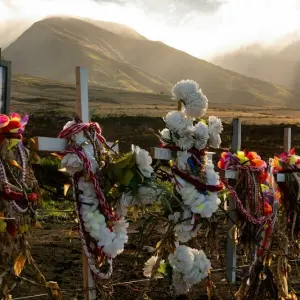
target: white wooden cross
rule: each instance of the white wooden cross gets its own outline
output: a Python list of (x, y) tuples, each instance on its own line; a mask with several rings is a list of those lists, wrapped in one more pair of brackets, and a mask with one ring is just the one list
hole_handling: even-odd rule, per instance
[[(88, 73), (86, 68), (80, 67), (76, 67), (76, 111), (78, 115), (83, 122), (89, 122), (88, 90)], [(44, 137), (35, 137), (35, 144), (36, 150), (40, 151), (55, 152), (63, 152), (66, 148), (69, 142), (65, 139)], [(83, 276), (85, 295), (85, 300), (96, 300), (96, 295), (95, 284), (93, 278), (89, 269), (86, 256), (83, 251)], [(114, 151), (118, 153), (119, 151), (118, 145), (114, 145), (110, 142), (107, 142), (108, 146), (113, 148)]]

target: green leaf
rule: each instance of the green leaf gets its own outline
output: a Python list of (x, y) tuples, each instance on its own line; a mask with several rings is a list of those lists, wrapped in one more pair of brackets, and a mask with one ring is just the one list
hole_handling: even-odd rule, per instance
[(121, 184), (128, 186), (129, 185), (131, 181), (134, 176), (134, 174), (132, 170), (130, 169), (126, 170), (126, 171), (121, 181)]
[(166, 273), (166, 269), (167, 265), (166, 263), (161, 263), (158, 269), (158, 272), (164, 274)]
[(131, 161), (132, 159), (132, 155), (133, 157), (132, 153), (128, 153), (126, 154), (121, 158), (115, 162), (113, 164), (114, 168), (116, 168), (123, 169), (128, 166), (128, 165)]

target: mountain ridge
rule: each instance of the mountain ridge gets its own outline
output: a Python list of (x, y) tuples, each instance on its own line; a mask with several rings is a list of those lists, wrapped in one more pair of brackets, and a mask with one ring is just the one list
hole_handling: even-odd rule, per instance
[(286, 106), (295, 105), (297, 97), (283, 87), (233, 72), (192, 56), (182, 51), (173, 48), (160, 42), (113, 33), (87, 21), (73, 18), (65, 18), (52, 17), (35, 23), (13, 43), (3, 51), (4, 57), (12, 61), (13, 73), (26, 73), (32, 76), (43, 77), (64, 82), (74, 82), (74, 66), (81, 65), (88, 68), (90, 82), (113, 88), (120, 88), (126, 90), (160, 93), (169, 93), (172, 85), (183, 79), (192, 79), (198, 82), (203, 91), (209, 98), (221, 103), (237, 103), (243, 105), (259, 105)]

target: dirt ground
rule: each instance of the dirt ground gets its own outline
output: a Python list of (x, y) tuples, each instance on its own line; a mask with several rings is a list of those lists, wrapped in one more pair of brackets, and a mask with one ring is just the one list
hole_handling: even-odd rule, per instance
[[(48, 281), (57, 281), (63, 293), (63, 300), (75, 300), (83, 299), (82, 268), (82, 251), (81, 244), (75, 223), (69, 222), (48, 222), (43, 224), (44, 229), (36, 230), (30, 241), (33, 256), (36, 262)], [(129, 242), (126, 246), (124, 253), (114, 260), (114, 274), (109, 282), (113, 284), (113, 299), (121, 299), (125, 300), (138, 299), (143, 291), (147, 289), (147, 295), (152, 299), (172, 299), (169, 290), (169, 285), (167, 279), (161, 279), (148, 286), (148, 281), (142, 274), (143, 263), (151, 256), (147, 251), (143, 251), (137, 258), (135, 256), (139, 239), (139, 233), (131, 233)], [(216, 286), (216, 290), (219, 295), (220, 299), (231, 299), (229, 287), (226, 283), (225, 276), (222, 265), (214, 256), (211, 257), (213, 266), (212, 279)], [(23, 280), (13, 292), (14, 298), (35, 295), (44, 295), (34, 299), (48, 299), (43, 288), (36, 286), (29, 282)], [(206, 293), (205, 280), (191, 290), (190, 299), (208, 299)], [(28, 268), (22, 273), (22, 277), (35, 281)], [(243, 271), (247, 271), (247, 267), (238, 270), (238, 283), (240, 281)], [(225, 248), (224, 240), (220, 246), (220, 250)], [(203, 231), (196, 242), (199, 243), (202, 235), (203, 240)], [(154, 236), (152, 247), (157, 240)], [(235, 290), (236, 286), (231, 287)]]
[[(60, 219), (44, 219), (43, 228), (35, 231), (30, 241), (33, 256), (46, 277), (49, 280), (58, 282), (63, 292), (63, 300), (83, 299), (81, 248), (81, 242), (78, 235), (76, 223), (70, 218), (64, 221)], [(113, 284), (113, 299), (121, 300), (138, 299), (144, 289), (149, 290), (148, 295), (151, 299), (172, 299), (169, 292), (169, 286), (167, 280), (156, 281), (154, 285), (148, 286), (148, 281), (144, 280), (142, 273), (143, 262), (147, 260), (150, 255), (145, 251), (135, 262), (134, 257), (139, 241), (139, 233), (131, 233), (129, 242), (126, 246), (124, 253), (114, 261), (114, 272), (111, 280)], [(159, 144), (153, 133), (162, 129), (164, 124), (161, 118), (133, 117), (109, 117), (97, 119), (102, 127), (104, 136), (110, 141), (119, 140), (121, 151), (127, 151), (132, 143), (139, 145), (146, 149)], [(283, 124), (269, 126), (245, 124), (242, 128), (242, 148), (247, 150), (256, 151), (266, 160), (270, 157), (283, 151), (283, 128), (287, 126)], [(50, 112), (44, 116), (32, 116), (27, 129), (27, 136), (34, 136), (38, 135), (55, 137), (69, 118), (63, 116), (53, 115)], [(216, 253), (207, 253), (212, 262), (213, 269), (212, 278), (220, 299), (232, 299), (229, 287), (225, 281), (224, 264), (225, 258), (216, 259)], [(26, 281), (22, 280), (13, 293), (14, 298), (43, 294), (46, 292), (40, 287)], [(193, 288), (190, 294), (190, 299), (207, 299), (205, 281)], [(226, 225), (220, 222), (218, 235), (220, 253), (225, 253), (227, 232)], [(223, 147), (229, 147), (231, 140), (231, 125), (226, 124), (222, 135)], [(299, 152), (300, 128), (296, 125), (292, 125), (292, 143)], [(234, 292), (248, 270), (247, 266), (237, 270), (237, 285), (232, 287)], [(200, 232), (197, 242), (205, 247), (205, 241), (208, 245), (211, 241), (204, 239)], [(34, 281), (28, 269), (24, 271), (23, 276)], [(237, 264), (240, 266), (249, 264), (239, 259)], [(47, 299), (47, 296), (43, 295), (32, 299)], [(153, 247), (157, 241), (157, 236), (153, 241)], [(143, 279), (139, 282), (127, 283), (131, 281), (137, 281)]]

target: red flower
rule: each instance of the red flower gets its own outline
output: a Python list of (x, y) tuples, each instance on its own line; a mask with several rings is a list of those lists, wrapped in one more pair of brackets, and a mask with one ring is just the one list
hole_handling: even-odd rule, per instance
[(14, 221), (10, 220), (7, 221), (7, 225), (6, 229), (9, 234), (14, 238), (17, 232), (17, 227)]
[(267, 216), (271, 214), (272, 212), (272, 207), (265, 199), (264, 204), (264, 216)]
[(38, 198), (37, 194), (35, 193), (31, 193), (27, 194), (28, 201), (32, 202), (36, 202)]

